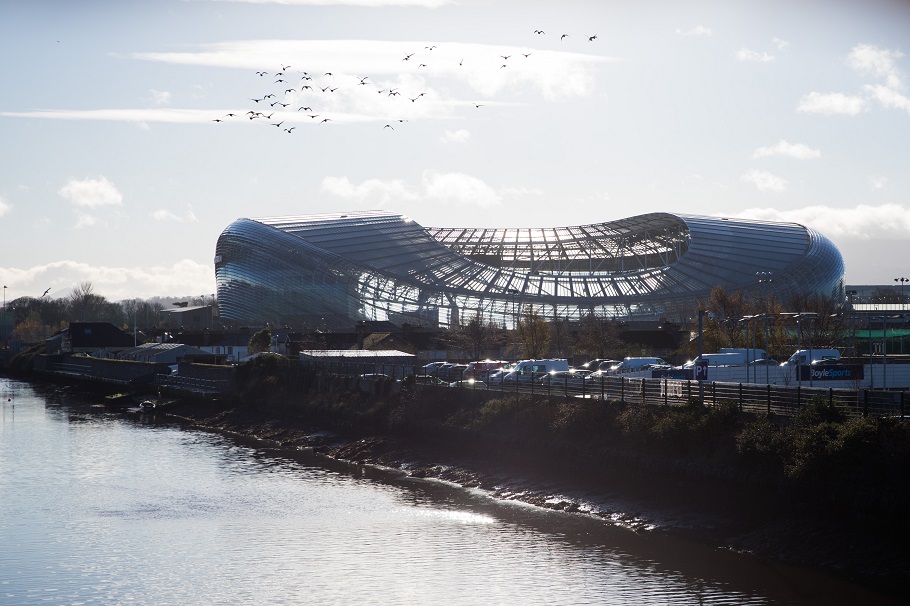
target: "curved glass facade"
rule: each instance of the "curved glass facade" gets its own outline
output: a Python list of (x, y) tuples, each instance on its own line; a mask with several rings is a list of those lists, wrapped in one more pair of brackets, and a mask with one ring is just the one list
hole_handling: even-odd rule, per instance
[(796, 294), (843, 295), (844, 263), (839, 251), (825, 236), (798, 224), (662, 213), (646, 214), (617, 221), (573, 227), (476, 229), (466, 228), (425, 228), (405, 216), (382, 211), (236, 220), (221, 233), (216, 246), (215, 266), (220, 316), (226, 320), (300, 328), (349, 329), (359, 320), (389, 320), (401, 325), (450, 326), (480, 315), (484, 320), (511, 327), (525, 305), (532, 305), (542, 316), (575, 320), (589, 314), (613, 317), (658, 318), (692, 306), (718, 285), (759, 295), (773, 292), (783, 301)]

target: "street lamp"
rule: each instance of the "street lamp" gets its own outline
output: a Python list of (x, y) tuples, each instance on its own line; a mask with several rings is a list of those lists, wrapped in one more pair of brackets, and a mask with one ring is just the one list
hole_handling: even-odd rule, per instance
[[(698, 374), (699, 365), (703, 364), (702, 356), (703, 354), (703, 317), (707, 314), (709, 319), (713, 319), (714, 313), (704, 309), (698, 309), (698, 363), (695, 367), (696, 374)], [(700, 405), (704, 406), (703, 387), (703, 381), (700, 377), (698, 381), (699, 387), (699, 399)]]
[(894, 281), (900, 283), (900, 303), (903, 304), (904, 302), (904, 298), (903, 287), (905, 282), (910, 282), (910, 279), (903, 277), (898, 278), (894, 278)]
[(516, 362), (518, 359), (517, 341), (518, 321), (518, 312), (516, 308), (516, 297), (520, 294), (518, 290), (509, 288), (511, 289), (506, 289), (506, 292), (512, 295), (513, 319), (513, 352)]

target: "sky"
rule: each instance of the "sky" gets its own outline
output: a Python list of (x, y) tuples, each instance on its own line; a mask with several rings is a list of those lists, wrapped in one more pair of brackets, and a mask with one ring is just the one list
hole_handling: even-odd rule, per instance
[(551, 1), (519, 0), (79, 0), (0, 1), (0, 275), (6, 301), (24, 296), (60, 298), (86, 282), (108, 300), (215, 294), (213, 257), (218, 234), (236, 219), (378, 209), (401, 213), (428, 227), (551, 227), (601, 223), (656, 211), (798, 222), (824, 234), (842, 250), (848, 285), (893, 284), (910, 270), (910, 2), (886, 0)]

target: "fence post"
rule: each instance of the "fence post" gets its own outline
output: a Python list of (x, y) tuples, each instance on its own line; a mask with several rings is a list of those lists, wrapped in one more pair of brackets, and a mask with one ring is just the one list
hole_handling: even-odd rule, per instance
[(717, 402), (716, 393), (716, 382), (712, 382), (712, 407), (716, 407)]
[(828, 404), (829, 408), (833, 407), (833, 388), (829, 388), (829, 393)]
[(905, 391), (901, 391), (900, 394), (900, 410), (902, 419), (905, 415)]
[(620, 402), (623, 403), (625, 402), (625, 379), (624, 377), (620, 377)]
[(868, 389), (864, 389), (863, 394), (863, 417), (866, 417), (868, 412)]
[(692, 389), (691, 380), (687, 380), (687, 404), (691, 404), (692, 393)]
[(738, 396), (739, 400), (738, 403), (738, 407), (740, 411), (742, 410), (743, 402), (743, 384), (739, 382), (738, 387)]
[(664, 391), (664, 405), (667, 406), (668, 404), (668, 381), (665, 377), (663, 385)]
[(768, 384), (767, 387), (767, 414), (770, 415), (771, 411), (772, 389), (770, 384)]
[(801, 407), (801, 385), (797, 385), (797, 410), (798, 412)]
[(600, 379), (600, 383), (601, 401), (605, 400), (604, 379), (603, 373), (602, 375), (601, 373)]

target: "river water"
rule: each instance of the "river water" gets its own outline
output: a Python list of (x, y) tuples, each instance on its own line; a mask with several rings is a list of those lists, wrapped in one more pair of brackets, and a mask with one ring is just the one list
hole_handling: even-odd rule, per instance
[(870, 591), (820, 574), (767, 563), (750, 556), (710, 548), (657, 532), (636, 532), (593, 517), (553, 511), (492, 498), (489, 494), (437, 481), (411, 478), (395, 470), (341, 463), (310, 453), (285, 453), (227, 436), (192, 430), (151, 415), (110, 411), (83, 399), (0, 378), (0, 605), (139, 604), (344, 604), (701, 605), (854, 604), (873, 605), (897, 603)]

